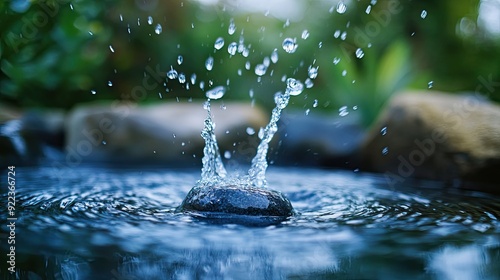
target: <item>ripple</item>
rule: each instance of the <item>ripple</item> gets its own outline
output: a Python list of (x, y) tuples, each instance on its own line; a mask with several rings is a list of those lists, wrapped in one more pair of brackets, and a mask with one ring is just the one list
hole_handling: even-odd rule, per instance
[[(493, 258), (500, 250), (500, 200), (497, 196), (439, 189), (417, 184), (390, 190), (383, 179), (378, 176), (305, 169), (272, 169), (268, 177), (269, 186), (288, 195), (298, 214), (279, 225), (262, 228), (249, 228), (239, 225), (212, 225), (189, 216), (173, 213), (199, 177), (199, 171), (159, 170), (121, 170), (90, 168), (69, 171), (64, 176), (56, 175), (49, 169), (21, 169), (23, 176), (18, 177), (17, 211), (23, 231), (18, 240), (30, 248), (37, 248), (37, 254), (59, 254), (64, 257), (70, 251), (73, 262), (66, 262), (67, 267), (81, 264), (88, 269), (86, 260), (105, 254), (117, 252), (124, 256), (121, 269), (133, 269), (128, 253), (141, 257), (136, 261), (150, 265), (152, 270), (173, 267), (173, 263), (183, 264), (185, 268), (203, 267), (204, 254), (222, 262), (248, 264), (258, 259), (284, 275), (300, 275), (306, 271), (355, 271), (361, 263), (369, 270), (382, 266), (392, 273), (389, 278), (398, 278), (399, 266), (390, 262), (380, 264), (377, 260), (389, 255), (415, 265), (415, 270), (405, 271), (416, 275), (426, 268), (440, 275), (448, 275), (449, 269), (438, 270), (435, 263), (442, 258), (448, 258), (451, 251), (438, 251), (445, 246), (460, 246), (468, 246)], [(209, 264), (206, 269), (222, 272), (222, 268)], [(147, 256), (151, 256), (160, 262), (149, 262)], [(0, 218), (5, 220), (6, 214), (2, 211)], [(490, 267), (484, 259), (480, 264)], [(1, 201), (6, 201), (4, 192)]]

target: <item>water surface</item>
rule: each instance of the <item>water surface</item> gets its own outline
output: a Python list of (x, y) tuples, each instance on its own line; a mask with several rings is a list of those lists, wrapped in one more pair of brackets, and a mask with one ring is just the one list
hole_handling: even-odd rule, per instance
[[(199, 170), (189, 170), (137, 168), (132, 169), (89, 168), (81, 167), (57, 175), (52, 168), (18, 168), (16, 170), (17, 194), (16, 263), (19, 279), (310, 279), (353, 278), (376, 279), (400, 278), (417, 279), (498, 279), (500, 275), (500, 198), (494, 195), (441, 188), (436, 184), (411, 182), (396, 189), (389, 188), (382, 177), (368, 174), (310, 169), (271, 168), (266, 176), (269, 187), (281, 191), (290, 199), (298, 214), (279, 225), (264, 227), (248, 227), (240, 225), (215, 225), (174, 211), (199, 178)], [(4, 189), (0, 206), (5, 208), (6, 194)], [(6, 252), (6, 242), (1, 243), (2, 252)], [(6, 222), (6, 214), (3, 210), (0, 218)], [(2, 227), (1, 234), (6, 234), (6, 229)], [(2, 264), (2, 275), (6, 273)]]

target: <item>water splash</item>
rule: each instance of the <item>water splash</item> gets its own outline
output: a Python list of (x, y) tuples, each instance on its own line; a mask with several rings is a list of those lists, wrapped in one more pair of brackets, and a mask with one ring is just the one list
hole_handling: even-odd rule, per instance
[[(273, 109), (270, 121), (267, 126), (259, 131), (258, 135), (261, 140), (255, 156), (252, 161), (252, 166), (248, 172), (248, 176), (238, 179), (231, 179), (239, 181), (258, 187), (264, 187), (267, 185), (265, 175), (268, 165), (266, 157), (268, 152), (270, 142), (278, 129), (277, 122), (279, 121), (282, 111), (288, 104), (290, 97), (298, 95), (303, 92), (304, 86), (299, 80), (291, 78), (286, 79), (287, 85), (285, 92), (279, 92), (275, 94), (275, 99), (276, 107)], [(223, 165), (214, 130), (215, 124), (212, 119), (210, 104), (210, 99), (219, 99), (223, 97), (226, 89), (222, 86), (218, 86), (206, 92), (208, 99), (203, 106), (208, 112), (204, 128), (201, 134), (205, 142), (204, 155), (202, 161), (203, 164), (200, 185), (207, 183), (212, 183), (226, 177), (227, 173)], [(252, 135), (256, 132), (250, 126), (247, 130), (248, 135)]]
[(270, 121), (266, 127), (258, 133), (261, 141), (257, 149), (256, 155), (253, 159), (251, 168), (248, 172), (249, 178), (252, 182), (252, 184), (258, 187), (265, 187), (267, 184), (265, 177), (265, 173), (267, 169), (268, 165), (266, 157), (269, 147), (269, 143), (278, 129), (277, 124), (280, 118), (282, 110), (287, 106), (291, 95), (299, 95), (303, 90), (303, 84), (299, 81), (292, 78), (287, 78), (287, 87), (284, 93), (279, 92), (275, 94), (275, 99), (276, 107), (273, 109)]
[(203, 151), (204, 155), (202, 159), (203, 167), (202, 166), (201, 183), (211, 181), (226, 177), (227, 173), (222, 162), (222, 161), (214, 130), (215, 129), (215, 125), (212, 119), (210, 104), (210, 98), (205, 102), (204, 107), (207, 112), (207, 117), (204, 123), (204, 128), (201, 133), (201, 135), (205, 142), (205, 146)]

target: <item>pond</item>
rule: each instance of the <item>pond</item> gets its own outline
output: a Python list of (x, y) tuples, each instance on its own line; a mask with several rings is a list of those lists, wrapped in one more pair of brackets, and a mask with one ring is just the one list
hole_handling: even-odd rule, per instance
[[(277, 225), (258, 227), (230, 224), (216, 224), (174, 211), (200, 177), (199, 170), (182, 169), (82, 167), (58, 174), (50, 167), (16, 167), (17, 214), (16, 229), (16, 267), (17, 279), (338, 279), (498, 279), (500, 272), (500, 198), (493, 195), (453, 189), (443, 189), (431, 182), (409, 181), (396, 189), (389, 188), (382, 176), (351, 172), (301, 168), (271, 168), (266, 176), (269, 187), (282, 192), (289, 198), (297, 212), (294, 216)], [(1, 208), (6, 207), (7, 193), (2, 193)], [(7, 211), (2, 211), (0, 219), (7, 221)], [(2, 252), (7, 252), (7, 243), (2, 239)], [(8, 230), (3, 226), (1, 232), (5, 236)], [(3, 278), (8, 273), (2, 268)], [(7, 258), (2, 253), (2, 263)]]

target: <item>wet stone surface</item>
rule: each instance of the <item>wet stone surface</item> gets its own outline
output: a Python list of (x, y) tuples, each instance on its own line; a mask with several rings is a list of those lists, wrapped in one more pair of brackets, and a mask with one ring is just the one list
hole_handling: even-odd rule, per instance
[(199, 218), (213, 219), (217, 223), (233, 223), (254, 225), (278, 223), (293, 215), (293, 208), (289, 200), (280, 192), (273, 190), (248, 186), (244, 186), (232, 184), (229, 185), (217, 184), (205, 186), (196, 186), (189, 192), (184, 200), (177, 210), (179, 212), (185, 212)]

